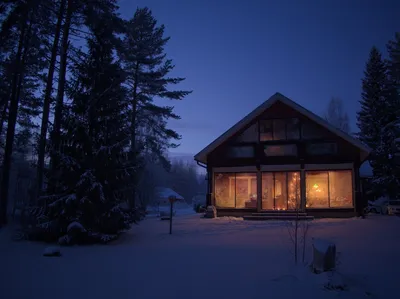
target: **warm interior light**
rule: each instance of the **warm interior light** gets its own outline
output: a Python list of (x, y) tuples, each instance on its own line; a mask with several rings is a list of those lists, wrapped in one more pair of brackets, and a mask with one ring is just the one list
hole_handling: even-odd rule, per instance
[(319, 184), (314, 184), (313, 187), (315, 190), (315, 192), (321, 192), (321, 190), (318, 185)]

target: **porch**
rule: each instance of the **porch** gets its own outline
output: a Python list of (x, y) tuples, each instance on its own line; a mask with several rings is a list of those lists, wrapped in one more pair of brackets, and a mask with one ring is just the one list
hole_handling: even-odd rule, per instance
[(251, 219), (261, 219), (265, 216), (269, 216), (274, 219), (284, 218), (288, 219), (300, 212), (301, 217), (308, 220), (307, 216), (322, 217), (352, 217), (356, 215), (356, 199), (357, 195), (353, 163), (344, 163), (346, 164), (318, 165), (295, 165), (260, 166), (258, 170), (254, 167), (234, 167), (214, 168), (212, 172), (212, 180), (209, 180), (210, 186), (210, 203), (216, 206), (219, 216), (239, 216)]

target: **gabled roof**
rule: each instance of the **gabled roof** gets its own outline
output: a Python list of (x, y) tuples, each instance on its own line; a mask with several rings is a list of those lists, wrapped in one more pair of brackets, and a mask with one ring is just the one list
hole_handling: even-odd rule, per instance
[(366, 159), (370, 152), (370, 149), (359, 140), (340, 130), (335, 127), (322, 118), (281, 94), (279, 93), (275, 93), (266, 101), (260, 105), (237, 123), (216, 139), (201, 151), (193, 157), (195, 160), (202, 163), (207, 163), (207, 155), (221, 145), (235, 134), (241, 130), (263, 113), (266, 109), (270, 107), (275, 103), (279, 101), (297, 111), (311, 120), (318, 124), (360, 149), (360, 155), (362, 161)]

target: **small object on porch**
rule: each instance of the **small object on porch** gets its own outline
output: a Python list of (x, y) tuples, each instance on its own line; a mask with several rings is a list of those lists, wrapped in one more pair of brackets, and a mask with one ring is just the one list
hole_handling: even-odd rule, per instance
[(215, 206), (208, 206), (206, 211), (204, 215), (204, 218), (216, 218), (217, 216), (217, 211)]
[(257, 199), (253, 197), (251, 198), (247, 201), (245, 203), (245, 208), (257, 208)]
[(59, 247), (55, 246), (48, 246), (50, 247), (46, 247), (43, 253), (43, 256), (50, 257), (59, 257), (61, 256), (61, 252)]
[(332, 242), (326, 240), (320, 239), (313, 239), (313, 260), (312, 265), (314, 273), (319, 273), (333, 270), (336, 265), (336, 245)]

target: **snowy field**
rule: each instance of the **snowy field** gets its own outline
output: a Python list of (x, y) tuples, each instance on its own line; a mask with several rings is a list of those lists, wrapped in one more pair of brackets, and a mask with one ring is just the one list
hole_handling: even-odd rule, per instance
[[(372, 216), (366, 219), (333, 219), (315, 220), (311, 223), (309, 237), (323, 237), (335, 242), (340, 255), (337, 275), (348, 288), (343, 291), (325, 290), (324, 285), (330, 280), (327, 274), (314, 275), (305, 266), (294, 267), (291, 251), (292, 247), (285, 223), (277, 221), (263, 222), (250, 222), (232, 218), (200, 219), (198, 215), (179, 210), (173, 224), (173, 235), (168, 234), (169, 222), (151, 218), (143, 221), (114, 244), (83, 247), (78, 246), (62, 248), (62, 257), (42, 257), (45, 244), (10, 241), (11, 229), (0, 231), (0, 299), (25, 298), (52, 299), (61, 298), (133, 298), (137, 299), (154, 298), (239, 298), (243, 299), (272, 298), (400, 298), (399, 288), (400, 270), (400, 217)], [(311, 243), (309, 239), (307, 260), (310, 261)]]

